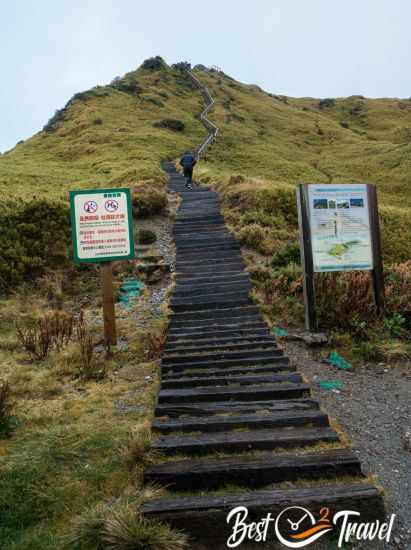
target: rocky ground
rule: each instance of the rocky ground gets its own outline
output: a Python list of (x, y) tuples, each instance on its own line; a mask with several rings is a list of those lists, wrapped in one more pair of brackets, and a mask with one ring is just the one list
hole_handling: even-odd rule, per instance
[[(365, 474), (377, 475), (377, 481), (383, 488), (388, 514), (396, 513), (393, 536), (390, 545), (380, 545), (376, 542), (354, 547), (375, 550), (385, 548), (405, 550), (411, 549), (411, 526), (410, 519), (411, 497), (411, 448), (409, 439), (411, 403), (411, 364), (405, 364), (390, 366), (382, 364), (376, 365), (369, 365), (349, 371), (342, 371), (319, 360), (313, 352), (303, 344), (287, 341), (286, 351), (299, 370), (312, 386), (315, 396), (329, 415), (336, 420), (351, 439), (355, 452), (359, 455)], [(342, 383), (341, 389), (326, 390), (318, 387), (321, 380), (336, 380)]]

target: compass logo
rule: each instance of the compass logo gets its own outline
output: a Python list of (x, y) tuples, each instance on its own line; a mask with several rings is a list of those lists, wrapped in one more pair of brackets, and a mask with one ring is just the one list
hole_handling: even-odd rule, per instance
[(311, 512), (303, 507), (295, 506), (284, 509), (278, 516), (274, 526), (276, 534), (280, 542), (289, 548), (302, 548), (310, 544), (325, 534), (333, 529), (333, 527), (329, 519), (330, 512), (328, 508), (322, 508), (320, 511), (320, 518), (317, 523)]

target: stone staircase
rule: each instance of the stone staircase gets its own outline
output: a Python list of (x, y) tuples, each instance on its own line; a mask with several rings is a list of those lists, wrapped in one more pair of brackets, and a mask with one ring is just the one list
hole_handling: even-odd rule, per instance
[(198, 541), (210, 548), (224, 547), (231, 530), (226, 520), (227, 513), (236, 506), (245, 505), (255, 522), (270, 511), (274, 516), (289, 506), (304, 506), (318, 518), (321, 508), (328, 507), (332, 513), (347, 509), (361, 512), (361, 522), (384, 518), (384, 505), (380, 492), (362, 473), (358, 458), (340, 439), (339, 433), (330, 426), (329, 418), (310, 395), (310, 387), (277, 345), (275, 339), (249, 295), (250, 284), (237, 242), (225, 227), (217, 192), (194, 184), (192, 192), (184, 188), (185, 179), (177, 173), (173, 164), (164, 163), (162, 168), (168, 172), (170, 189), (180, 194), (182, 200), (174, 225), (176, 252), (176, 286), (171, 302), (172, 313), (161, 368), (161, 385), (152, 429), (157, 434), (151, 447), (163, 457), (163, 461), (146, 469), (145, 480), (166, 486), (171, 496), (147, 502), (142, 509), (146, 517), (155, 517), (187, 532), (195, 545)]

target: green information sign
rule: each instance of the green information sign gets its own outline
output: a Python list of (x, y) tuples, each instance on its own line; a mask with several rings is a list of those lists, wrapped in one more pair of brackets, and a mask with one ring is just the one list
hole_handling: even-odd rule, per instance
[(104, 262), (118, 260), (135, 259), (135, 254), (132, 221), (131, 197), (129, 189), (120, 188), (100, 189), (70, 191), (70, 203), (72, 234), (74, 254), (74, 261), (78, 263), (89, 262)]

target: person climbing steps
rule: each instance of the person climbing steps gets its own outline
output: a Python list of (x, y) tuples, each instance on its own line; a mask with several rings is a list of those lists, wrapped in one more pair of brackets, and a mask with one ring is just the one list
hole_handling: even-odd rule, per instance
[(180, 165), (182, 166), (184, 175), (186, 179), (186, 188), (191, 189), (192, 180), (193, 172), (194, 167), (197, 161), (193, 154), (189, 151), (186, 151), (182, 156), (180, 160)]

